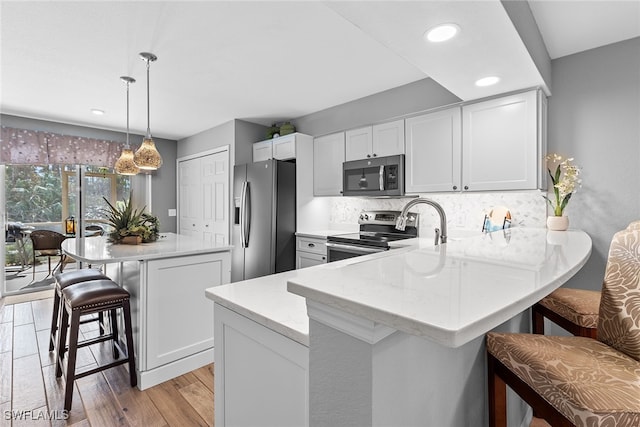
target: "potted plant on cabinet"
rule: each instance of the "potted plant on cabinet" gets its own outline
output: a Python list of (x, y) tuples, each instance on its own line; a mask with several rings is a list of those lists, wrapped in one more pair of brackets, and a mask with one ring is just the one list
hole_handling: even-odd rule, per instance
[(143, 212), (145, 208), (140, 210), (132, 208), (131, 197), (131, 193), (127, 201), (117, 201), (114, 207), (105, 197), (104, 199), (108, 207), (105, 211), (109, 225), (112, 227), (112, 231), (108, 233), (109, 240), (115, 243), (134, 244), (138, 244), (144, 242), (156, 241), (159, 234), (159, 223), (158, 218), (148, 213)]

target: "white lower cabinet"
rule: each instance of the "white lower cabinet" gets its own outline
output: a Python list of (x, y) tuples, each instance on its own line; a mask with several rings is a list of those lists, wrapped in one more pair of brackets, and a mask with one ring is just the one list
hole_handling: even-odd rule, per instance
[(327, 254), (326, 239), (322, 238), (296, 237), (296, 269), (304, 268), (327, 263)]
[(309, 356), (308, 347), (271, 330), (216, 303), (214, 304), (216, 345), (215, 346), (215, 395), (215, 423), (216, 427), (233, 426), (270, 426), (295, 427), (308, 426), (308, 374)]

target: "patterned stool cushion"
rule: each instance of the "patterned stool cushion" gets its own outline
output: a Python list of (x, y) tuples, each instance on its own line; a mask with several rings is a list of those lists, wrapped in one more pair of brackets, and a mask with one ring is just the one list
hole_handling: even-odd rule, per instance
[(640, 426), (640, 362), (596, 340), (582, 337), (562, 337), (526, 334), (509, 334), (490, 332), (487, 336), (487, 350), (492, 355), (577, 426), (608, 426), (625, 427)]
[(601, 297), (600, 291), (595, 291), (567, 288), (559, 288), (540, 301), (539, 304), (580, 326), (588, 328), (596, 328), (598, 321), (598, 315)]

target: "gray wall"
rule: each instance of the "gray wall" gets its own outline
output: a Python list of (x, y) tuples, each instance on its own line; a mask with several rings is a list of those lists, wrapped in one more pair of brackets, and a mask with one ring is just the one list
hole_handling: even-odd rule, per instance
[(305, 116), (296, 119), (292, 121), (298, 132), (314, 136), (322, 135), (368, 125), (406, 115), (462, 101), (461, 100), (429, 77), (409, 84), (378, 93)]
[(196, 154), (210, 150), (214, 148), (229, 145), (230, 149), (230, 157), (232, 165), (252, 162), (252, 143), (266, 139), (266, 133), (267, 127), (262, 125), (236, 119), (222, 124), (189, 137), (179, 140), (177, 147), (177, 157), (180, 158)]
[[(152, 177), (152, 196), (153, 205), (150, 210), (160, 219), (161, 232), (176, 232), (176, 217), (168, 217), (168, 209), (176, 209), (176, 173), (175, 169), (177, 149), (176, 141), (158, 138), (154, 137), (154, 141), (163, 158), (163, 167), (151, 173)], [(127, 138), (125, 133), (62, 123), (46, 121), (7, 115), (0, 115), (0, 120), (3, 126), (51, 132), (55, 133), (124, 142)], [(130, 135), (131, 145), (140, 145), (143, 139), (142, 135)], [(142, 179), (135, 177), (133, 181), (136, 186), (143, 185)], [(173, 191), (166, 191), (169, 187)]]
[(593, 241), (593, 253), (587, 264), (566, 286), (599, 290), (602, 283), (608, 250), (612, 235), (640, 217), (640, 37), (557, 59), (552, 61), (553, 85), (553, 96), (549, 98), (549, 123), (548, 146), (549, 152), (555, 152), (575, 158), (575, 163), (583, 167), (582, 188), (575, 193), (565, 212), (570, 218), (570, 226), (582, 229), (590, 235)]

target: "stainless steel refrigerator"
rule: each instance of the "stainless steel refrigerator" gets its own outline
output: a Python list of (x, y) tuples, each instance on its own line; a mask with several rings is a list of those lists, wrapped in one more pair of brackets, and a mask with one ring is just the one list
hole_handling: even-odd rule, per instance
[(295, 163), (271, 159), (264, 161), (234, 166), (234, 219), (232, 229), (232, 263), (231, 280), (234, 282), (295, 269), (295, 240), (296, 208)]

